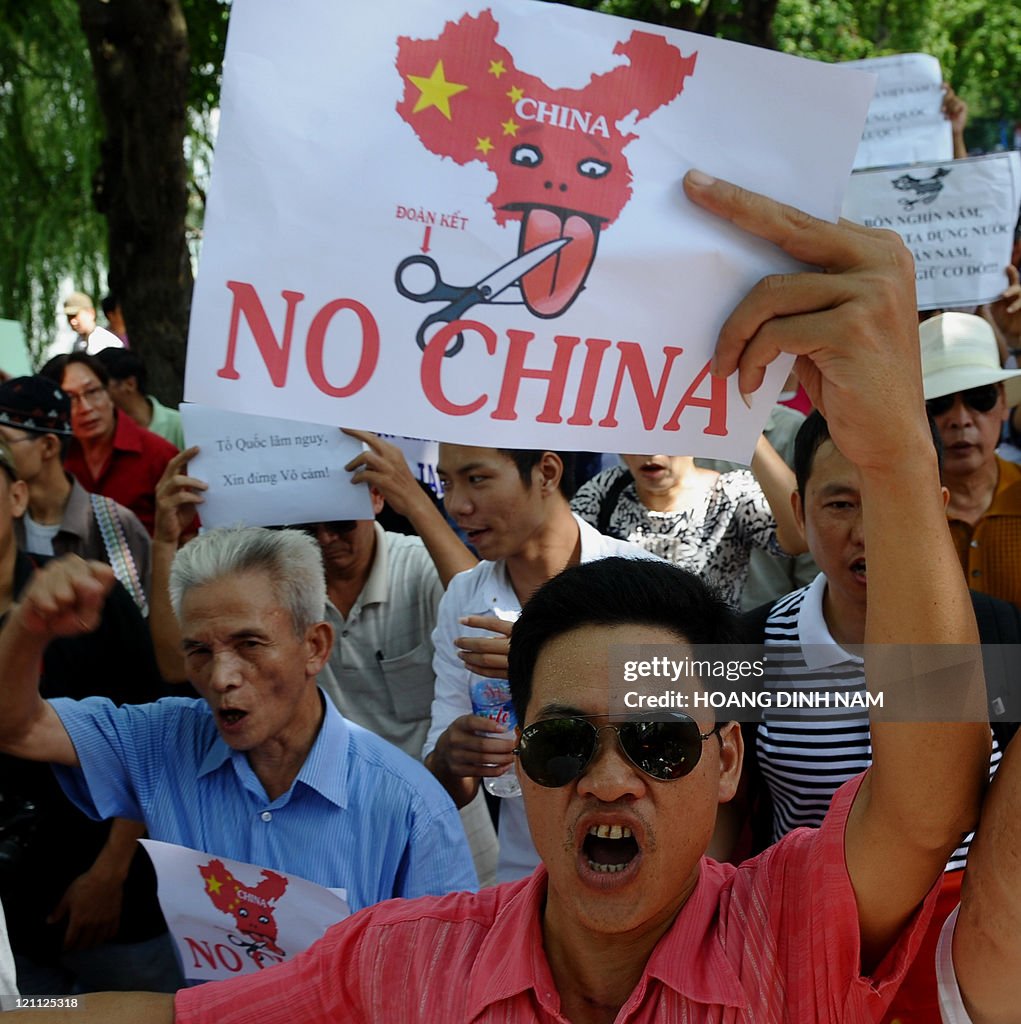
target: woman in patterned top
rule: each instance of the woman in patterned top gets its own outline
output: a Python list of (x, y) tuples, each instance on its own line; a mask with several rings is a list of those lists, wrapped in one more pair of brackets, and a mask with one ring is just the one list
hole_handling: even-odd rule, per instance
[(571, 503), (573, 511), (605, 533), (634, 542), (665, 559), (704, 576), (736, 608), (748, 573), (749, 554), (753, 548), (762, 548), (777, 556), (801, 554), (806, 548), (792, 511), (790, 498), (795, 486), (794, 475), (764, 436), (759, 438), (749, 471), (722, 473), (697, 467), (691, 456), (622, 455), (625, 465), (603, 471), (580, 487)]

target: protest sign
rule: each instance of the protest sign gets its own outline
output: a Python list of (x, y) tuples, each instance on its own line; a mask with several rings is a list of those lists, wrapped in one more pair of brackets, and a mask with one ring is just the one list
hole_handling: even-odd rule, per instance
[(877, 73), (878, 80), (854, 164), (855, 170), (935, 160), (953, 159), (953, 138), (950, 123), (942, 114), (943, 82), (939, 60), (926, 54), (912, 53), (845, 62), (841, 65)]
[(343, 467), (364, 449), (362, 444), (332, 426), (237, 413), (185, 403), (180, 408), (187, 446), (198, 445), (201, 451), (189, 464), (188, 473), (208, 483), (201, 509), (202, 525), (211, 527), (239, 524), (272, 525), (375, 518), (367, 485), (353, 485)]
[(416, 479), (432, 489), (438, 498), (443, 498), (443, 486), (437, 474), (438, 454), (438, 442), (385, 434), (381, 436), (401, 449), (409, 468)]
[(1014, 229), (1021, 200), (1021, 158), (1016, 151), (946, 162), (927, 163), (906, 168), (855, 172), (845, 198), (843, 216), (867, 226), (887, 228), (899, 233), (914, 256), (919, 310), (978, 305), (996, 299), (1008, 284), (1004, 272), (1010, 260)]
[(344, 889), (330, 890), (302, 878), (172, 844), (146, 839), (141, 841), (154, 865), (157, 877), (159, 902), (186, 979), (192, 982), (214, 981), (256, 972), (290, 959), (321, 938), (328, 928), (351, 914)]
[(31, 375), (33, 371), (22, 327), (19, 321), (0, 319), (0, 369), (11, 377)]
[(469, 444), (570, 450), (690, 453), (746, 460), (792, 361), (779, 359), (749, 409), (739, 400), (735, 383), (712, 380), (707, 367), (719, 328), (741, 297), (761, 276), (796, 266), (771, 246), (695, 208), (682, 193), (681, 176), (693, 166), (835, 220), (864, 121), (873, 79), (857, 71), (560, 6), (515, 0), (431, 0), (341, 4), (332, 0), (250, 1), (233, 7), (225, 65), (221, 121), (191, 322), (185, 397), (205, 404)]

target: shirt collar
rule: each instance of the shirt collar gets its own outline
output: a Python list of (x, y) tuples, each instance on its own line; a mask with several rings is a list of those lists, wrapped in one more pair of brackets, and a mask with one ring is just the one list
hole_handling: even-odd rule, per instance
[(119, 410), (115, 410), (115, 428), (113, 438), (113, 448), (122, 451), (140, 452), (143, 450), (141, 428), (131, 417)]
[(360, 594), (357, 603), (363, 606), (386, 603), (388, 599), (389, 573), (389, 556), (387, 540), (385, 532), (378, 522), (374, 522), (375, 544), (373, 559), (368, 576)]
[[(544, 1009), (552, 1016), (560, 1013), (560, 1000), (544, 950), (541, 920), (548, 882), (547, 870), (540, 865), (499, 910), (493, 925), (483, 941), (470, 974), (467, 1004), (468, 1021), (485, 1020), (487, 1008), (531, 989)], [(671, 927), (654, 949), (640, 981), (629, 1001), (641, 1002), (652, 976), (687, 999), (712, 1006), (750, 1007), (749, 999), (715, 932), (720, 894), (727, 870), (703, 857), (697, 885)]]
[(806, 587), (797, 618), (798, 638), (806, 666), (811, 669), (824, 669), (843, 663), (862, 664), (862, 659), (848, 652), (835, 641), (826, 623), (823, 612), (823, 600), (827, 583), (825, 575), (821, 573)]
[(68, 475), (71, 481), (71, 491), (64, 510), (59, 531), (69, 533), (79, 538), (85, 538), (88, 532), (89, 514), (91, 507), (91, 502), (88, 493), (75, 477)]
[[(312, 747), (288, 792), (273, 803), (287, 800), (298, 782), (303, 783), (340, 808), (346, 808), (348, 800), (347, 785), (348, 750), (350, 735), (347, 723), (333, 703), (319, 690), (325, 710), (323, 721)], [(238, 778), (243, 784), (254, 779), (254, 774), (244, 752), (231, 749), (217, 733), (213, 742), (202, 761), (197, 772), (199, 778), (217, 771), (229, 759)]]
[(985, 517), (999, 515), (1017, 515), (1021, 510), (1021, 466), (1003, 459), (997, 456), (998, 477), (997, 484), (991, 503), (985, 514)]
[(466, 1008), (468, 1021), (486, 1020), (488, 1007), (531, 989), (535, 991), (539, 1001), (553, 1016), (559, 1012), (559, 998), (543, 948), (541, 912), (545, 903), (548, 875), (541, 864), (528, 878), (517, 884), (517, 888), (498, 909), (493, 923), (482, 943), (469, 975)]

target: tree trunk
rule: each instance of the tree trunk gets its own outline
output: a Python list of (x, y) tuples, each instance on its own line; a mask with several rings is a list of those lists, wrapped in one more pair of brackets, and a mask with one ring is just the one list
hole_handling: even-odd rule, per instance
[(94, 181), (94, 202), (108, 223), (110, 290), (120, 299), (130, 343), (147, 365), (150, 391), (165, 402), (177, 404), (181, 395), (193, 279), (186, 241), (187, 173), (184, 155), (190, 65), (186, 22), (178, 0), (78, 0), (81, 20), (91, 54), (105, 135), (101, 148), (101, 164)]

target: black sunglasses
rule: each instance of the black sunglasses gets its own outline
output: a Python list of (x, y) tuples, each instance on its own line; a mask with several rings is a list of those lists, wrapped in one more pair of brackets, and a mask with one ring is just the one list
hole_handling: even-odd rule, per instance
[(641, 771), (659, 781), (673, 781), (690, 773), (700, 761), (703, 742), (719, 731), (719, 724), (703, 735), (694, 720), (685, 714), (669, 713), (654, 718), (635, 716), (629, 719), (597, 726), (589, 718), (605, 719), (606, 716), (581, 716), (541, 720), (523, 729), (515, 753), (522, 768), (532, 781), (547, 788), (563, 787), (582, 776), (597, 750), (600, 735), (606, 728), (614, 731), (624, 755)]
[(990, 384), (977, 387), (928, 400), (925, 404), (929, 414), (934, 417), (944, 414), (952, 407), (959, 393), (964, 404), (975, 411), (984, 413), (990, 411), (997, 402), (999, 395), (999, 390), (996, 384)]

